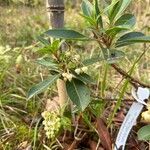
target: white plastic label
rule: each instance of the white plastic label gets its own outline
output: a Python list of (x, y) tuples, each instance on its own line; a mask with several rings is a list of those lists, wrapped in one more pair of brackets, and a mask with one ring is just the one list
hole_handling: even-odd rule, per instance
[(148, 105), (143, 101), (149, 98), (150, 92), (148, 88), (143, 88), (139, 87), (137, 91), (137, 93), (133, 88), (132, 93), (132, 95), (138, 102), (143, 104), (146, 105)]
[(139, 87), (137, 91), (138, 92), (132, 91), (133, 98), (134, 97), (137, 101), (138, 102), (134, 102), (131, 107), (123, 122), (118, 134), (115, 145), (115, 148), (113, 149), (118, 150), (120, 148), (122, 149), (120, 150), (124, 150), (125, 148), (126, 142), (129, 134), (133, 126), (134, 126), (137, 119), (143, 108), (146, 103), (143, 101), (149, 98), (150, 93), (149, 89), (145, 88), (143, 88)]
[(139, 103), (135, 102), (134, 102), (131, 107), (126, 117), (125, 118), (123, 123), (118, 134), (116, 141), (116, 146), (115, 150), (119, 149), (122, 145), (122, 150), (124, 150), (126, 141), (130, 132), (130, 131), (135, 124), (136, 121), (143, 108), (143, 105)]

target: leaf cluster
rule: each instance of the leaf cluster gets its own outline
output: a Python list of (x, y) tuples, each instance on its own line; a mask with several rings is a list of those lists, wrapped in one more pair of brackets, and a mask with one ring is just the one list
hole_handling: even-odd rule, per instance
[[(62, 73), (66, 72), (73, 75), (70, 81), (66, 80), (66, 86), (68, 95), (73, 102), (73, 103), (77, 105), (79, 109), (83, 111), (89, 104), (91, 100), (90, 95), (90, 91), (87, 85), (92, 83), (91, 78), (88, 74), (84, 73), (79, 75), (75, 73), (75, 69), (82, 66), (86, 66), (94, 64), (103, 60), (110, 64), (114, 64), (117, 60), (122, 58), (125, 54), (121, 48), (125, 46), (128, 46), (132, 44), (139, 43), (145, 43), (150, 42), (150, 36), (145, 36), (142, 32), (132, 31), (136, 23), (136, 19), (134, 15), (126, 12), (126, 8), (131, 4), (131, 0), (112, 0), (110, 4), (103, 8), (101, 4), (98, 0), (93, 0), (93, 3), (87, 0), (83, 0), (81, 5), (82, 13), (81, 15), (85, 20), (88, 24), (87, 29), (90, 29), (91, 33), (90, 35), (84, 35), (74, 30), (70, 29), (51, 29), (43, 33), (44, 34), (40, 37), (40, 41), (46, 46), (39, 51), (47, 54), (48, 53), (52, 54), (52, 61), (40, 60), (37, 62), (40, 64), (50, 68), (54, 71), (56, 71), (54, 76), (51, 77), (39, 84), (33, 87), (29, 92), (29, 98), (38, 93), (42, 91), (53, 83), (59, 78), (63, 79), (62, 78)], [(81, 60), (72, 63), (73, 58), (76, 54), (73, 54), (66, 58), (65, 52), (60, 49), (60, 45), (62, 45), (62, 39), (66, 41), (72, 40), (85, 41), (93, 41), (97, 42), (101, 51), (104, 56), (97, 56), (93, 58)], [(51, 37), (57, 40), (50, 44), (44, 37)]]

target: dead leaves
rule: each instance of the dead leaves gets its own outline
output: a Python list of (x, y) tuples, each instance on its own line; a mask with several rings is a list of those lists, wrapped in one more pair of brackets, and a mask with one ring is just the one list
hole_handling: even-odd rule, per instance
[(111, 137), (107, 128), (104, 121), (102, 120), (104, 119), (98, 118), (97, 121), (97, 128), (99, 137), (101, 141), (102, 146), (107, 150), (112, 150), (112, 144)]

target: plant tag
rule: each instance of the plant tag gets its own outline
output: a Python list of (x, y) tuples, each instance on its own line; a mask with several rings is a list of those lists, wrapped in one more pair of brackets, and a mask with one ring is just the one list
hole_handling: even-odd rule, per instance
[(136, 120), (141, 112), (143, 108), (143, 104), (141, 104), (137, 102), (133, 102), (133, 103), (130, 109), (123, 122), (123, 124), (122, 124), (117, 137), (116, 142), (116, 146), (115, 150), (118, 150), (122, 145), (122, 150), (124, 150), (126, 141), (130, 132), (130, 131), (135, 124), (136, 122)]
[(120, 129), (118, 134), (117, 137), (114, 150), (123, 150), (125, 149), (125, 145), (129, 134), (132, 128), (135, 124), (137, 119), (143, 108), (146, 103), (143, 101), (149, 98), (150, 93), (149, 89), (145, 88), (143, 88), (139, 87), (137, 91), (138, 92), (136, 92), (132, 90), (132, 95), (137, 101), (138, 102), (133, 102), (133, 103), (123, 122)]

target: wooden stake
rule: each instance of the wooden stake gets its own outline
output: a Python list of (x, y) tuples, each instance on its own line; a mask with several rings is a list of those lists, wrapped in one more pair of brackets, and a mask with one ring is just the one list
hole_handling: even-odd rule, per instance
[[(49, 18), (50, 23), (50, 27), (55, 28), (63, 28), (64, 26), (64, 0), (46, 0), (46, 5)], [(59, 102), (58, 102), (61, 108), (63, 107), (67, 100), (67, 95), (65, 83), (63, 80), (59, 79), (57, 81), (57, 85), (59, 100)]]

